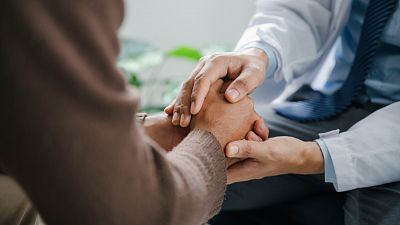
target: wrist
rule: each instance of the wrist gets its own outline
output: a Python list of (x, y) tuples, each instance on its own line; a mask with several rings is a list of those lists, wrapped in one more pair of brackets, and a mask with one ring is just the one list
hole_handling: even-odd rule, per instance
[(198, 129), (203, 130), (207, 132), (212, 134), (216, 139), (219, 143), (222, 148), (224, 148), (228, 143), (227, 139), (226, 141), (223, 135), (220, 135), (220, 132), (214, 130), (206, 127), (205, 126), (197, 125), (192, 127), (191, 130)]
[(245, 50), (243, 50), (243, 52), (249, 55), (255, 56), (256, 57), (260, 60), (266, 65), (268, 64), (268, 56), (265, 51), (259, 48), (253, 47), (254, 48), (249, 48)]
[(153, 138), (154, 134), (155, 129), (156, 131), (157, 122), (155, 121), (154, 120), (152, 116), (144, 118), (142, 123), (144, 131), (145, 131), (146, 135), (151, 136), (149, 137)]
[(310, 142), (305, 142), (303, 154), (304, 159), (303, 161), (304, 163), (301, 169), (301, 174), (319, 174), (324, 172), (324, 160), (322, 152), (319, 146), (316, 142), (312, 141), (308, 141)]
[(168, 115), (160, 114), (158, 115), (146, 116), (143, 122), (143, 128), (146, 134), (152, 138), (155, 139), (160, 136), (161, 133), (162, 135), (162, 132), (168, 130), (167, 127), (171, 122), (168, 119)]

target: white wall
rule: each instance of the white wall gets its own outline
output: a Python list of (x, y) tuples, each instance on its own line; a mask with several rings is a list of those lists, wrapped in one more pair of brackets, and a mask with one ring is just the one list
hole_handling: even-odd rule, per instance
[(126, 0), (126, 10), (125, 21), (121, 30), (121, 37), (134, 37), (148, 42), (164, 50), (170, 49), (183, 44), (188, 44), (197, 47), (205, 47), (211, 44), (226, 44), (234, 46), (240, 37), (250, 18), (254, 9), (254, 0)]

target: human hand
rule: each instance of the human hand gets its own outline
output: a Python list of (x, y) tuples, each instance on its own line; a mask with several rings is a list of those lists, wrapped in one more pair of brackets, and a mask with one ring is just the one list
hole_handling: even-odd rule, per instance
[(324, 161), (323, 156), (318, 144), (315, 142), (305, 142), (295, 138), (283, 136), (271, 138), (263, 142), (243, 140), (229, 143), (226, 148), (226, 157), (233, 159), (240, 159), (240, 161), (230, 166), (227, 173), (229, 184), (244, 181), (285, 174), (315, 174), (322, 173), (324, 169)]
[(144, 127), (145, 133), (161, 146), (163, 148), (168, 151), (170, 151), (184, 139), (190, 131), (189, 128), (184, 128), (177, 126), (172, 125), (171, 121), (172, 117), (165, 114), (160, 114), (158, 115), (150, 116), (146, 117), (144, 123)]
[[(246, 140), (253, 141), (257, 141), (261, 142), (266, 140), (268, 139), (269, 131), (269, 130), (265, 123), (263, 118), (260, 118), (254, 123), (253, 130), (249, 131), (246, 136)], [(228, 168), (232, 165), (241, 161), (245, 159), (235, 158), (227, 158), (227, 168)]]
[(223, 148), (230, 141), (243, 139), (249, 131), (253, 129), (254, 123), (260, 118), (254, 110), (254, 104), (250, 97), (247, 96), (235, 104), (228, 103), (219, 92), (223, 84), (223, 80), (217, 80), (212, 86), (204, 102), (203, 107), (197, 115), (193, 117), (191, 124), (191, 129), (197, 128), (207, 130), (213, 134), (217, 138)]
[(210, 88), (218, 79), (227, 77), (233, 81), (225, 91), (225, 97), (229, 102), (234, 103), (239, 101), (244, 98), (257, 87), (262, 84), (265, 79), (266, 70), (268, 62), (268, 58), (264, 51), (256, 48), (252, 48), (242, 52), (225, 53), (215, 54), (202, 59), (192, 73), (188, 80), (184, 83), (180, 93), (173, 103), (166, 107), (164, 111), (168, 114), (173, 115), (172, 124), (187, 127), (190, 123), (192, 115), (195, 115), (200, 112)]

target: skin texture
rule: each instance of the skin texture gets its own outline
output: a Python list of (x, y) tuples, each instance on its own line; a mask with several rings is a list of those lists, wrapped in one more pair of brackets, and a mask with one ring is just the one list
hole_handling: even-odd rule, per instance
[(172, 125), (171, 120), (172, 122), (172, 117), (165, 114), (160, 114), (158, 115), (150, 116), (146, 117), (145, 121), (143, 125), (145, 131), (147, 135), (160, 145), (164, 150), (170, 151), (177, 145), (187, 136), (191, 129)]
[(305, 142), (295, 138), (283, 136), (271, 138), (260, 142), (262, 133), (255, 127), (256, 134), (246, 140), (237, 141), (229, 143), (225, 149), (227, 158), (236, 162), (228, 168), (228, 184), (272, 176), (292, 173), (295, 174), (316, 174), (324, 172), (324, 161), (322, 153), (317, 143), (313, 142)]
[[(184, 139), (190, 131), (196, 128), (208, 130), (216, 136), (222, 146), (225, 146), (229, 141), (236, 140), (240, 140), (244, 138), (253, 138), (261, 141), (267, 139), (268, 133), (263, 132), (268, 130), (263, 119), (258, 116), (254, 110), (254, 106), (252, 100), (248, 97), (235, 104), (231, 104), (224, 100), (223, 96), (220, 92), (225, 90), (228, 83), (224, 83), (219, 79), (212, 87), (205, 101), (204, 108), (198, 115), (194, 117), (192, 122), (191, 127), (185, 127), (175, 126), (171, 123), (172, 117), (166, 114), (155, 115), (146, 117), (145, 121), (143, 125), (146, 134), (166, 150), (170, 151)], [(240, 114), (241, 123), (231, 123), (238, 120), (236, 114)], [(232, 115), (222, 117), (218, 115)], [(254, 132), (260, 132), (259, 136)]]
[[(201, 113), (209, 100), (214, 98), (207, 99), (207, 93), (211, 92), (210, 88), (219, 78), (224, 78), (224, 83), (221, 92), (223, 96), (228, 102), (233, 103), (239, 102), (247, 97), (252, 91), (263, 83), (265, 77), (268, 59), (265, 53), (261, 50), (253, 48), (241, 53), (226, 53), (216, 54), (203, 58), (194, 70), (189, 78), (183, 85), (181, 92), (174, 102), (164, 109), (166, 113), (172, 116), (172, 124), (184, 127), (188, 126), (194, 115)], [(228, 158), (228, 182), (231, 183), (290, 173), (307, 174), (314, 174), (323, 172), (323, 157), (318, 145), (313, 142), (304, 142), (298, 139), (290, 137), (279, 137), (268, 139), (268, 130), (262, 120), (259, 122), (254, 123), (253, 129), (246, 134), (245, 139), (229, 143), (226, 149), (226, 154)], [(239, 114), (230, 112), (224, 113), (217, 110), (211, 115), (225, 115), (219, 118), (241, 115)], [(231, 129), (224, 126), (222, 132), (228, 133)], [(241, 121), (238, 117), (236, 121)]]
[(232, 81), (224, 93), (225, 99), (233, 104), (243, 99), (257, 87), (264, 82), (268, 60), (267, 56), (261, 49), (253, 48), (242, 52), (218, 53), (202, 58), (199, 63), (193, 71), (188, 80), (184, 83), (181, 91), (177, 98), (168, 106), (164, 110), (168, 115), (173, 115), (172, 122), (175, 125), (179, 125), (183, 127), (189, 126), (192, 116), (198, 114), (202, 108), (206, 97), (211, 87), (218, 79), (222, 78), (227, 79)]
[[(265, 123), (263, 118), (260, 118), (254, 123), (253, 130), (249, 131), (246, 136), (245, 139), (249, 141), (261, 142), (266, 140), (268, 139), (269, 131), (269, 130), (266, 124)], [(227, 167), (229, 168), (230, 166), (243, 160), (244, 159), (236, 158), (227, 158)]]
[(192, 118), (191, 129), (204, 129), (214, 134), (214, 135), (223, 147), (229, 142), (236, 140), (240, 140), (246, 137), (247, 133), (253, 129), (254, 123), (260, 119), (260, 116), (255, 112), (253, 101), (247, 96), (235, 104), (231, 104), (225, 100), (223, 94), (219, 94), (223, 84), (223, 80), (218, 80), (212, 86), (205, 100), (202, 108), (198, 114)]

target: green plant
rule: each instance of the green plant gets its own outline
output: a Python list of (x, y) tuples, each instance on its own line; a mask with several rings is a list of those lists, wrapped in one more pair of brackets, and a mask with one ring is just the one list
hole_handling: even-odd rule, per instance
[(168, 57), (172, 57), (188, 59), (196, 62), (200, 60), (203, 55), (201, 51), (198, 49), (193, 47), (185, 46), (180, 46), (167, 52), (166, 55)]
[(180, 88), (180, 85), (184, 78), (181, 74), (160, 74), (164, 67), (164, 65), (168, 63), (168, 59), (177, 59), (190, 62), (194, 64), (198, 62), (202, 56), (218, 52), (229, 50), (226, 46), (215, 45), (204, 49), (200, 49), (186, 45), (182, 45), (168, 51), (162, 51), (146, 43), (132, 39), (123, 39), (121, 42), (121, 52), (118, 61), (118, 65), (125, 75), (131, 85), (141, 89), (142, 94), (141, 105), (141, 109), (147, 112), (156, 112), (161, 110), (174, 99), (179, 92)]

